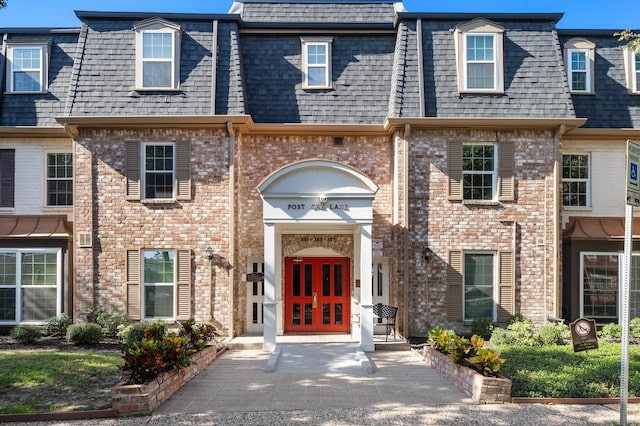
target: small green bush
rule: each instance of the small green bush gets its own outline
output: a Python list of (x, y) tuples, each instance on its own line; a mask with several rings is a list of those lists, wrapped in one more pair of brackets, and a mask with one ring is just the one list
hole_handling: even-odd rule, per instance
[(443, 330), (439, 326), (428, 332), (429, 336), (428, 342), (435, 349), (449, 357), (451, 361), (457, 364), (463, 364), (467, 359), (471, 366), (482, 374), (488, 376), (494, 376), (498, 374), (504, 359), (500, 357), (500, 353), (492, 349), (484, 347), (484, 340), (481, 336), (474, 335), (468, 340), (455, 334), (452, 330)]
[(98, 310), (96, 319), (98, 324), (102, 327), (103, 331), (106, 335), (112, 336), (116, 336), (118, 331), (119, 327), (129, 325), (129, 320), (126, 314), (117, 312), (115, 313), (109, 313), (103, 310)]
[(63, 313), (57, 316), (49, 318), (46, 322), (44, 328), (44, 333), (49, 336), (60, 335), (66, 335), (67, 329), (73, 322), (71, 318), (65, 313)]
[(619, 342), (622, 337), (622, 327), (618, 324), (613, 323), (609, 323), (604, 325), (601, 330), (598, 334), (599, 336), (607, 341), (614, 342)]
[(42, 335), (39, 328), (34, 326), (24, 325), (18, 325), (11, 330), (10, 336), (12, 339), (21, 344), (31, 344), (35, 342), (40, 339)]
[(471, 324), (471, 331), (472, 335), (476, 335), (481, 337), (485, 340), (490, 340), (493, 331), (497, 326), (497, 324), (493, 322), (491, 318), (480, 318), (474, 320)]
[(100, 342), (103, 337), (102, 329), (98, 324), (92, 323), (84, 323), (80, 324), (73, 324), (67, 328), (66, 340), (73, 343), (76, 345), (94, 345)]
[(492, 333), (490, 340), (491, 345), (495, 346), (508, 345), (515, 345), (515, 338), (514, 334), (510, 331), (504, 328), (495, 328)]
[(524, 318), (520, 316), (515, 318), (507, 327), (507, 331), (508, 330), (513, 333), (514, 343), (518, 345), (530, 346), (534, 346), (538, 344), (535, 333), (532, 321)]
[(633, 318), (630, 322), (630, 331), (633, 336), (637, 339), (640, 339), (640, 317), (635, 317), (637, 318)]
[(197, 350), (202, 350), (210, 340), (215, 340), (216, 328), (212, 323), (196, 323), (194, 318), (191, 318), (181, 323), (182, 326), (181, 335), (188, 337), (190, 347)]
[(568, 343), (571, 337), (569, 327), (565, 324), (547, 324), (540, 328), (538, 332), (537, 339), (541, 345), (563, 345)]

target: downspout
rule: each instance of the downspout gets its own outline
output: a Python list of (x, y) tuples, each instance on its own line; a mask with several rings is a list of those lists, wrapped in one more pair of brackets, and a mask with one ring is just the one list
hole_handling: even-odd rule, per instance
[(210, 110), (212, 115), (216, 115), (216, 106), (217, 84), (217, 66), (218, 26), (218, 20), (213, 20), (212, 37), (212, 61), (211, 96), (210, 100), (211, 104)]
[(409, 175), (408, 170), (409, 165), (408, 152), (409, 145), (408, 141), (411, 129), (410, 124), (406, 123), (403, 134), (403, 179), (404, 183), (403, 200), (403, 249), (404, 266), (403, 271), (403, 311), (402, 309), (403, 332), (407, 339), (409, 332), (409, 268), (410, 264), (409, 259), (409, 217), (408, 213), (409, 207), (409, 183), (408, 179)]
[[(75, 250), (74, 241), (75, 227), (72, 227), (72, 233), (68, 239), (68, 255), (69, 257), (67, 274), (69, 287), (66, 300), (69, 310), (67, 313), (71, 318), (75, 320), (74, 313), (75, 309), (74, 298), (76, 288), (75, 287), (75, 279), (74, 266)], [(77, 178), (77, 173), (75, 148), (79, 134), (77, 130), (74, 131), (65, 121), (64, 126), (65, 131), (69, 136), (72, 142), (72, 158), (74, 202), (73, 200), (72, 213), (74, 220), (76, 216), (75, 189), (77, 186), (75, 181)]]
[(420, 106), (420, 117), (425, 117), (426, 113), (425, 112), (425, 85), (424, 81), (423, 48), (422, 25), (422, 19), (418, 17), (417, 22), (416, 30), (417, 44), (418, 68), (419, 96)]
[[(554, 278), (553, 317), (557, 318), (561, 318), (561, 311), (558, 304), (559, 296), (558, 292), (561, 285), (562, 268), (557, 267), (563, 261), (559, 257), (561, 254), (560, 246), (561, 208), (560, 199), (561, 175), (560, 171), (561, 157), (561, 137), (566, 131), (566, 127), (563, 123), (558, 128), (554, 136), (554, 160), (553, 183), (554, 187), (553, 224), (553, 239), (554, 243), (553, 248), (554, 270)], [(545, 277), (547, 272), (545, 269)]]
[(236, 272), (232, 269), (235, 264), (235, 172), (235, 147), (236, 129), (234, 129), (232, 121), (226, 121), (228, 149), (229, 175), (229, 249), (227, 265), (232, 267), (227, 269), (227, 274), (229, 285), (229, 324), (228, 335), (230, 339), (235, 337), (234, 323), (235, 319), (234, 312), (234, 306), (235, 278)]

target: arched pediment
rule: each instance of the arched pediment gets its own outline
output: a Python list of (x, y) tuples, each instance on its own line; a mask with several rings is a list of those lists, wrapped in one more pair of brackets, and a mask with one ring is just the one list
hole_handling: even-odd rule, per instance
[(340, 163), (326, 160), (315, 159), (302, 161), (288, 165), (276, 171), (263, 180), (257, 188), (263, 198), (302, 197), (323, 194), (334, 197), (373, 198), (378, 190), (377, 186), (359, 170)]

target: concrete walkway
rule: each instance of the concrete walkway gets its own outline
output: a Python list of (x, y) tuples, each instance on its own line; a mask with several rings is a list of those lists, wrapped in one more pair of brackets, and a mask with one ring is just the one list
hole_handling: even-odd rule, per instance
[[(362, 370), (322, 372), (286, 369), (269, 373), (265, 372), (265, 366), (271, 356), (267, 352), (245, 350), (227, 352), (177, 392), (151, 416), (95, 420), (42, 422), (29, 425), (82, 426), (94, 425), (113, 426), (155, 425), (320, 425), (324, 426), (355, 425), (508, 425), (528, 426), (549, 425), (613, 425), (619, 423), (619, 407), (615, 405), (553, 405), (529, 404), (476, 405), (435, 370), (427, 366), (419, 356), (409, 351), (378, 351), (367, 354), (374, 369), (373, 375)], [(628, 424), (640, 424), (640, 406), (636, 404), (628, 407)], [(297, 358), (306, 364), (318, 362), (319, 353)]]

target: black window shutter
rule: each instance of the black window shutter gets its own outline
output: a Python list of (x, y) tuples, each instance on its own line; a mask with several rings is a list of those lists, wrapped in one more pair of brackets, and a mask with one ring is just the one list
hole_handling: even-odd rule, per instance
[(4, 149), (0, 151), (0, 207), (14, 207), (15, 177), (15, 150), (8, 150)]

